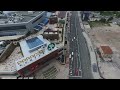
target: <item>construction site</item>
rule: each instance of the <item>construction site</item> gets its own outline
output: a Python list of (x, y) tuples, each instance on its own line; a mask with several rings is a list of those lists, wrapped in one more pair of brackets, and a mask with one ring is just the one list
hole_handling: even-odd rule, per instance
[[(101, 46), (109, 46), (111, 48), (112, 52), (112, 54), (111, 61), (107, 61), (103, 60), (99, 57), (98, 53), (96, 52), (96, 54), (98, 63), (99, 71), (102, 77), (106, 79), (120, 79), (120, 26), (110, 23), (110, 26), (98, 26), (90, 28), (90, 26), (88, 25), (84, 25), (87, 33), (88, 33), (89, 36), (93, 44), (95, 52), (96, 51), (97, 51), (97, 47), (98, 48)], [(109, 51), (108, 52), (109, 54)]]

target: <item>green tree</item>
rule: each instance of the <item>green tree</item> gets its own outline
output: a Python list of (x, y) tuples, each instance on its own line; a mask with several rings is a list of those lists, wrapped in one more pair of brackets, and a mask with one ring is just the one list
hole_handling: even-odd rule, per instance
[(109, 17), (111, 18), (108, 18), (107, 22), (108, 20), (108, 22), (114, 19), (112, 18), (114, 17)]
[(106, 19), (102, 18), (101, 17), (100, 22), (105, 23), (106, 23)]
[(120, 18), (120, 13), (115, 16), (118, 18)]
[(64, 24), (65, 24), (65, 20), (59, 20), (59, 23)]

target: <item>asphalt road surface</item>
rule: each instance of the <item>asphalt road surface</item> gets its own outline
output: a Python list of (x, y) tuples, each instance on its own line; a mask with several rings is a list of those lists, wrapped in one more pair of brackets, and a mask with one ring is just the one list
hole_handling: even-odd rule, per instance
[(80, 26), (79, 18), (81, 17), (78, 17), (78, 13), (77, 11), (73, 11), (71, 16), (70, 19), (70, 30), (68, 34), (69, 48), (70, 58), (69, 73), (69, 78), (72, 79), (92, 79), (93, 77), (92, 78), (91, 65), (90, 58), (88, 49), (86, 44), (87, 44), (85, 39), (82, 33), (83, 31)]

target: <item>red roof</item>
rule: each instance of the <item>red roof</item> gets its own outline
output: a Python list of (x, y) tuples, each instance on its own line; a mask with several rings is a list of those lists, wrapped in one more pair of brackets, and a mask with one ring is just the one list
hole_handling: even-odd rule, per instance
[(113, 54), (113, 53), (112, 49), (108, 46), (101, 46), (101, 48), (104, 54)]

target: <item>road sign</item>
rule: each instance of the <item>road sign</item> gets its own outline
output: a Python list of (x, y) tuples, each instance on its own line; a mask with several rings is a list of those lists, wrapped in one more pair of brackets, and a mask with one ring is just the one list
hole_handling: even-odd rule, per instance
[(47, 48), (49, 51), (53, 49), (54, 49), (55, 45), (54, 43), (50, 43)]

